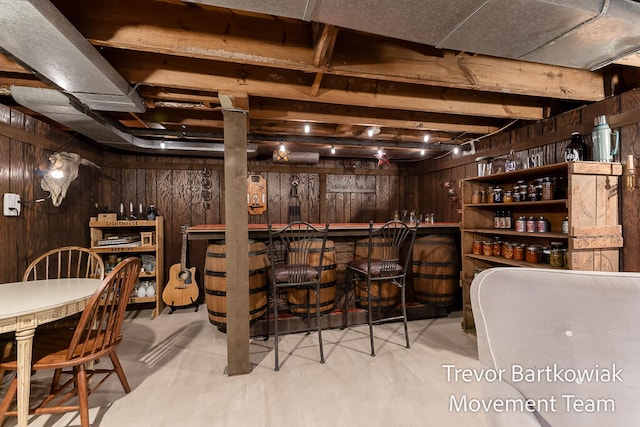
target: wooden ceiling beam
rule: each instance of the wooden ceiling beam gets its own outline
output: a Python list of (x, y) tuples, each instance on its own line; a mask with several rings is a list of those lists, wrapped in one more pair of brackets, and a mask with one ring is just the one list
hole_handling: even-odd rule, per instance
[(365, 126), (376, 125), (382, 127), (416, 130), (421, 131), (439, 131), (457, 133), (464, 133), (484, 135), (498, 130), (498, 126), (490, 126), (434, 122), (388, 119), (383, 119), (375, 117), (357, 116), (340, 114), (322, 113), (298, 112), (254, 108), (250, 111), (252, 119), (295, 121), (302, 121), (314, 123), (332, 123), (344, 126), (348, 129), (354, 125)]
[[(332, 25), (324, 24), (318, 37), (316, 37), (314, 52), (314, 58), (313, 62), (315, 67), (326, 68), (330, 62), (333, 52), (339, 29)], [(324, 71), (318, 71), (311, 88), (311, 96), (315, 97), (318, 94), (324, 73)], [(312, 24), (314, 29), (321, 24)]]
[(0, 53), (0, 71), (5, 72), (17, 73), (22, 74), (31, 74), (31, 72), (15, 62), (3, 53)]
[[(63, 11), (94, 45), (219, 61), (256, 65), (294, 70), (409, 83), (568, 100), (597, 101), (605, 98), (601, 73), (477, 55), (456, 54), (443, 51), (437, 56), (431, 51), (423, 54), (424, 46), (393, 40), (386, 40), (341, 29), (340, 43), (335, 46), (331, 68), (314, 64), (314, 57), (319, 54), (312, 46), (310, 23), (252, 18), (209, 10), (159, 3), (150, 11), (147, 3), (136, 0), (100, 1), (83, 2), (81, 7), (74, 1)], [(58, 0), (56, 5), (64, 6), (68, 1)]]
[(321, 32), (315, 43), (313, 61), (313, 65), (316, 67), (325, 67), (330, 64), (339, 29), (335, 26), (324, 24)]
[(139, 54), (134, 62), (126, 55), (110, 55), (110, 60), (115, 67), (132, 85), (139, 83), (155, 86), (184, 88), (201, 91), (242, 91), (254, 96), (303, 101), (313, 101), (331, 104), (348, 105), (451, 114), (487, 117), (535, 120), (544, 119), (543, 108), (536, 106), (512, 104), (507, 98), (484, 96), (478, 101), (463, 100), (459, 95), (451, 96), (445, 91), (429, 90), (420, 87), (412, 88), (411, 93), (400, 93), (394, 85), (376, 85), (376, 92), (367, 92), (326, 88), (321, 89), (315, 98), (308, 94), (308, 86), (295, 80), (283, 81), (286, 77), (281, 75), (268, 74), (269, 81), (261, 80), (249, 74), (240, 78), (220, 75), (212, 75), (209, 64), (172, 57), (143, 56)]

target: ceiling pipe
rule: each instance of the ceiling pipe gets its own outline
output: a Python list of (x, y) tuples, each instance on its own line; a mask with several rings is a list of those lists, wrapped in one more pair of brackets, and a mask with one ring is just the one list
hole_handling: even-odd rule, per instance
[(143, 101), (127, 82), (49, 0), (0, 0), (0, 47), (26, 68), (32, 70), (91, 109), (101, 111), (144, 112), (146, 108)]
[[(395, 148), (424, 149), (430, 149), (449, 150), (460, 146), (460, 144), (411, 142), (399, 142), (382, 140), (378, 140), (370, 138), (365, 139), (322, 137), (306, 135), (301, 136), (295, 135), (277, 135), (249, 133), (246, 139), (255, 142), (292, 142), (322, 145)], [(173, 138), (177, 139), (186, 138), (199, 138), (217, 140), (223, 140), (225, 135), (221, 132), (214, 132), (191, 130), (142, 129), (133, 129), (128, 131), (133, 135), (144, 136), (151, 136), (155, 138)]]
[[(99, 143), (116, 148), (127, 149), (134, 147), (142, 151), (151, 150), (159, 152), (170, 152), (178, 154), (192, 154), (196, 151), (200, 154), (215, 153), (223, 154), (224, 148), (223, 140), (219, 142), (203, 139), (183, 141), (142, 138), (123, 131), (110, 124), (101, 121), (85, 108), (80, 108), (66, 95), (54, 89), (49, 89), (15, 86), (11, 86), (12, 95), (18, 103), (74, 130)], [(257, 154), (257, 146), (253, 144), (247, 144), (247, 154), (252, 155)]]

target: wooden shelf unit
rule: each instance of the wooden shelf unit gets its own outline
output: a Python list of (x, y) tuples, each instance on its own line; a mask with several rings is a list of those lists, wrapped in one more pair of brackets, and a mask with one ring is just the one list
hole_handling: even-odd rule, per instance
[[(619, 250), (623, 245), (618, 205), (619, 177), (622, 173), (622, 165), (618, 163), (588, 162), (573, 162), (556, 164), (481, 177), (469, 178), (462, 181), (462, 207), (461, 240), (462, 261), (461, 284), (463, 291), (463, 330), (470, 330), (474, 328), (469, 289), (475, 274), (483, 269), (499, 266), (552, 268), (549, 264), (531, 263), (509, 259), (499, 256), (488, 256), (472, 254), (473, 240), (493, 240), (497, 237), (503, 241), (530, 245), (549, 246), (551, 242), (561, 242), (568, 251), (564, 269), (606, 271), (619, 271)], [(521, 180), (528, 182), (543, 177), (563, 178), (566, 188), (566, 198), (550, 200), (503, 203), (471, 203), (473, 191), (486, 191), (490, 185), (509, 188)], [(550, 221), (549, 232), (515, 232), (515, 220), (521, 216), (537, 218), (543, 216)], [(513, 229), (494, 229), (494, 218), (496, 211), (512, 210)], [(562, 233), (562, 221), (566, 216), (569, 221), (569, 233)]]
[[(159, 216), (154, 220), (134, 220), (100, 221), (93, 216), (89, 222), (91, 241), (91, 249), (102, 256), (106, 264), (110, 254), (123, 258), (148, 254), (156, 257), (155, 271), (140, 271), (139, 279), (156, 279), (156, 291), (154, 296), (147, 297), (129, 296), (129, 304), (155, 303), (151, 318), (154, 318), (161, 313), (165, 306), (162, 297), (164, 285), (164, 253), (163, 218)], [(113, 235), (129, 235), (154, 232), (155, 238), (153, 244), (133, 246), (129, 244), (115, 245), (98, 245), (99, 241)]]

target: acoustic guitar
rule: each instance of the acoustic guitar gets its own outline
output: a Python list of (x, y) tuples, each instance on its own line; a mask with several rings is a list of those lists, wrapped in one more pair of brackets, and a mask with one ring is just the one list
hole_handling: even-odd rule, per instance
[(187, 226), (183, 226), (181, 231), (183, 235), (181, 259), (181, 263), (172, 265), (169, 271), (169, 280), (162, 293), (162, 299), (171, 309), (170, 314), (177, 307), (194, 306), (197, 312), (198, 306), (197, 300), (199, 296), (199, 288), (195, 281), (195, 267), (189, 268), (186, 267), (187, 252), (187, 235), (185, 231)]

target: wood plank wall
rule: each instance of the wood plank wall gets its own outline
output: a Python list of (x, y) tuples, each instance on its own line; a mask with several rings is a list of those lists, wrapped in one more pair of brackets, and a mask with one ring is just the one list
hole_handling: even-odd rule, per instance
[[(377, 167), (377, 161), (323, 160), (316, 165), (274, 165), (271, 160), (250, 160), (248, 166), (249, 174), (259, 174), (267, 179), (268, 209), (264, 214), (249, 217), (250, 223), (285, 223), (289, 221), (289, 205), (299, 204), (302, 220), (318, 223), (385, 221), (391, 218), (395, 210), (401, 210), (403, 206), (408, 206), (413, 197), (407, 197), (406, 184), (407, 179), (396, 165)], [(222, 160), (209, 158), (120, 155), (105, 152), (103, 176), (99, 186), (100, 205), (118, 209), (121, 202), (127, 209), (131, 202), (137, 207), (141, 202), (145, 208), (152, 203), (164, 217), (165, 227), (165, 264), (168, 269), (172, 264), (180, 262), (181, 246), (181, 226), (186, 225), (224, 223), (224, 181)], [(189, 244), (188, 265), (197, 267), (200, 275), (204, 265), (206, 246), (205, 242), (194, 241)], [(290, 178), (295, 175), (301, 179), (297, 189), (297, 199), (291, 197)], [(203, 200), (203, 191), (210, 191), (210, 201)], [(210, 172), (210, 178), (205, 177), (204, 168)]]
[[(19, 193), (24, 201), (47, 196), (39, 187), (40, 181), (35, 173), (38, 164), (46, 161), (47, 153), (59, 150), (76, 152), (103, 166), (101, 171), (81, 165), (79, 177), (71, 184), (68, 196), (57, 209), (48, 201), (36, 204), (25, 203), (21, 216), (17, 218), (0, 216), (0, 247), (5, 248), (0, 261), (0, 282), (17, 281), (30, 259), (51, 248), (71, 244), (86, 246), (89, 242), (88, 219), (96, 214), (96, 204), (117, 209), (120, 203), (147, 206), (153, 202), (165, 218), (165, 264), (167, 268), (180, 260), (182, 224), (224, 223), (222, 159), (132, 155), (118, 155), (58, 132), (42, 121), (25, 116), (19, 111), (0, 105), (0, 197), (6, 192)], [(542, 151), (546, 162), (559, 162), (572, 130), (578, 130), (589, 139), (594, 115), (626, 115), (625, 125), (621, 127), (621, 158), (626, 164), (627, 155), (634, 154), (637, 165), (640, 159), (640, 92), (636, 90), (509, 132), (485, 139), (478, 144), (476, 155), (461, 159), (446, 159), (378, 168), (376, 160), (322, 160), (317, 166), (275, 165), (269, 160), (250, 160), (249, 173), (263, 175), (268, 181), (268, 209), (265, 214), (249, 217), (252, 223), (287, 222), (291, 196), (290, 176), (300, 176), (298, 195), (302, 219), (314, 222), (350, 222), (383, 221), (392, 217), (395, 210), (413, 209), (420, 213), (435, 212), (436, 221), (460, 221), (460, 202), (449, 200), (445, 183), (453, 182), (458, 193), (460, 180), (477, 174), (474, 158), (484, 153), (505, 154), (512, 148), (525, 155)], [(621, 211), (625, 244), (620, 268), (625, 271), (640, 271), (640, 258), (634, 255), (640, 251), (639, 227), (636, 216), (640, 209), (640, 189), (633, 192), (621, 191)], [(190, 245), (189, 264), (202, 269), (206, 242), (194, 242)], [(206, 167), (210, 172), (210, 201), (203, 200), (206, 180), (203, 171)]]
[[(415, 186), (408, 188), (408, 192), (419, 196), (418, 203), (419, 211), (429, 211), (435, 206), (437, 220), (460, 222), (461, 218), (460, 202), (451, 202), (447, 198), (444, 182), (455, 181), (457, 191), (460, 179), (477, 176), (477, 168), (474, 157), (490, 154), (494, 156), (506, 154), (514, 148), (521, 159), (539, 152), (543, 153), (545, 164), (549, 164), (563, 161), (564, 148), (570, 141), (571, 131), (578, 131), (585, 137), (585, 141), (590, 144), (594, 117), (600, 115), (618, 118), (624, 125), (615, 128), (620, 131), (621, 144), (620, 153), (616, 160), (622, 161), (625, 171), (628, 155), (634, 155), (636, 167), (640, 169), (640, 90), (633, 90), (569, 112), (543, 120), (531, 125), (502, 133), (485, 139), (476, 145), (477, 154), (468, 158), (456, 159), (447, 158), (437, 161), (428, 160), (413, 166), (409, 173), (417, 177)], [(640, 227), (637, 218), (640, 208), (640, 188), (630, 193), (623, 188), (620, 192), (621, 206), (621, 220), (623, 228), (624, 245), (620, 267), (620, 271), (640, 271), (640, 259), (637, 255), (640, 251)]]
[(22, 199), (22, 211), (19, 217), (10, 217), (0, 216), (0, 283), (15, 281), (20, 279), (28, 263), (37, 256), (53, 248), (65, 245), (88, 246), (89, 240), (88, 219), (95, 211), (95, 207), (100, 170), (81, 165), (78, 178), (71, 183), (66, 197), (59, 207), (54, 207), (49, 199), (39, 203), (31, 202), (35, 199), (44, 198), (49, 194), (40, 188), (40, 176), (36, 173), (40, 164), (46, 165), (48, 154), (55, 151), (76, 152), (93, 161), (99, 161), (101, 151), (91, 148), (65, 133), (54, 130), (45, 123), (25, 115), (16, 110), (0, 104), (0, 198), (6, 193), (17, 193)]

